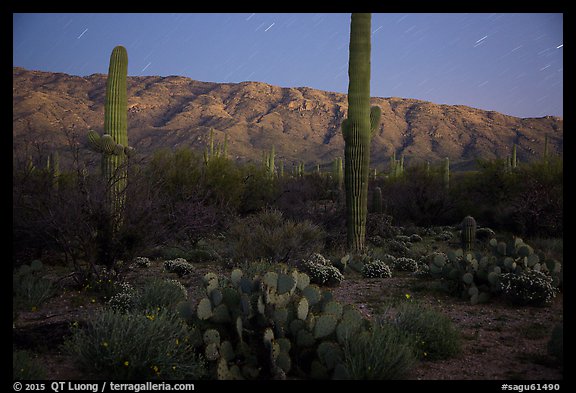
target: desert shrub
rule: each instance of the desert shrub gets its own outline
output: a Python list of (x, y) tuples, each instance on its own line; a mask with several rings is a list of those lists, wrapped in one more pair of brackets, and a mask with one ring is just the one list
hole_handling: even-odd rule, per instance
[(145, 268), (151, 266), (151, 262), (149, 258), (145, 257), (136, 257), (134, 261), (134, 263), (136, 266)]
[(408, 334), (411, 338), (412, 345), (417, 355), (421, 359), (435, 360), (442, 359), (446, 359), (457, 355), (461, 349), (461, 340), (460, 335), (448, 317), (439, 312), (434, 309), (424, 306), (416, 302), (403, 302), (396, 308), (395, 316), (392, 318), (398, 329)]
[(416, 362), (416, 358), (407, 338), (395, 325), (388, 323), (379, 324), (373, 323), (370, 330), (357, 335), (348, 337), (343, 346), (344, 364), (349, 379), (360, 380), (384, 380), (401, 379), (405, 377), (411, 368)]
[(455, 210), (455, 203), (450, 193), (446, 192), (441, 176), (429, 176), (423, 167), (415, 166), (407, 169), (405, 175), (399, 178), (392, 179), (385, 183), (382, 189), (383, 194), (386, 195), (387, 207), (388, 211), (398, 223), (411, 223), (420, 226), (440, 225), (452, 221)]
[(186, 300), (189, 297), (186, 289), (179, 281), (172, 279), (167, 279), (153, 278), (144, 282), (142, 289), (140, 290), (136, 301), (138, 309), (145, 310), (168, 309), (173, 310), (179, 302)]
[(528, 236), (562, 236), (563, 232), (563, 162), (561, 157), (551, 157), (546, 161), (537, 161), (525, 166), (521, 166), (515, 175), (519, 178), (517, 192), (512, 196), (510, 204), (512, 208), (510, 219), (516, 231)]
[(138, 293), (134, 287), (130, 284), (125, 282), (119, 282), (117, 285), (117, 291), (107, 302), (107, 304), (110, 308), (119, 312), (128, 312), (134, 309), (138, 298)]
[(551, 303), (556, 296), (557, 290), (554, 286), (552, 277), (542, 272), (534, 270), (525, 270), (521, 274), (513, 273), (505, 273), (500, 276), (499, 288), (508, 300), (517, 305), (532, 305), (541, 306)]
[(391, 277), (392, 273), (390, 267), (384, 262), (377, 259), (374, 259), (364, 264), (361, 270), (361, 274), (366, 278), (382, 278)]
[(104, 310), (94, 315), (85, 328), (76, 328), (69, 340), (65, 342), (65, 351), (74, 357), (80, 367), (98, 373), (103, 379), (200, 379), (206, 374), (203, 358), (196, 354), (191, 332), (185, 322), (173, 314), (163, 311), (146, 315), (127, 313), (120, 313), (113, 310)]
[(45, 371), (41, 365), (41, 364), (30, 352), (22, 350), (15, 350), (13, 353), (13, 380), (41, 380), (45, 379)]
[(164, 269), (169, 272), (174, 273), (181, 277), (189, 274), (194, 271), (194, 266), (183, 258), (177, 258), (172, 260), (168, 260), (164, 262)]
[(314, 253), (313, 255), (303, 261), (300, 266), (301, 270), (308, 274), (311, 282), (320, 285), (335, 286), (340, 284), (344, 277), (340, 271), (328, 260), (318, 253)]
[(321, 228), (308, 221), (298, 222), (284, 219), (283, 215), (280, 211), (269, 209), (236, 221), (229, 229), (228, 235), (232, 249), (232, 256), (238, 262), (249, 260), (267, 259), (276, 262), (284, 262), (294, 259), (301, 259), (321, 250), (323, 246), (324, 232)]
[(268, 206), (272, 206), (280, 195), (279, 180), (275, 177), (271, 177), (266, 167), (262, 165), (247, 164), (242, 169), (243, 192), (240, 198), (240, 203), (237, 210), (239, 214), (248, 214), (257, 212)]
[(389, 215), (382, 213), (367, 213), (366, 232), (368, 238), (377, 236), (383, 239), (392, 238), (398, 234), (399, 234), (398, 228), (392, 225), (393, 217)]
[(136, 312), (163, 309), (174, 310), (178, 303), (187, 299), (188, 295), (186, 288), (178, 281), (171, 279), (152, 278), (144, 281), (142, 288), (138, 289), (134, 288), (131, 284), (124, 282), (118, 284), (118, 291), (107, 303), (110, 308), (119, 312)]
[(391, 265), (392, 269), (401, 271), (405, 271), (414, 272), (418, 270), (418, 264), (415, 259), (404, 257), (400, 257), (395, 259), (393, 264)]
[(13, 274), (13, 289), (14, 305), (18, 308), (35, 309), (41, 306), (47, 300), (55, 294), (55, 289), (53, 284), (49, 279), (42, 277), (43, 266), (39, 260), (35, 260), (29, 265), (21, 265)]

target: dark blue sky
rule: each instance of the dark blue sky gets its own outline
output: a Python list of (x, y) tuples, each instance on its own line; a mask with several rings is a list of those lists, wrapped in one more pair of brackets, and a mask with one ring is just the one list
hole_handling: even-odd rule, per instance
[[(219, 82), (259, 81), (285, 87), (306, 86), (323, 90), (346, 93), (348, 84), (347, 74), (350, 14), (287, 14), (242, 14), (13, 14), (13, 65), (35, 70), (62, 72), (81, 76), (107, 72), (109, 56), (115, 45), (127, 47), (129, 58), (129, 75), (179, 75), (202, 81)], [(372, 14), (372, 64), (371, 95), (375, 97), (397, 97), (421, 99), (441, 104), (460, 104), (522, 117), (563, 116), (563, 14), (469, 14), (447, 13), (425, 14)]]

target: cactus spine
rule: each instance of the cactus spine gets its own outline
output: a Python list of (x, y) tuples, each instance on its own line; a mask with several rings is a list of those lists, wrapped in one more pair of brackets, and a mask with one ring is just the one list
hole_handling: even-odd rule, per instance
[(365, 249), (365, 238), (367, 207), (367, 203), (371, 137), (380, 120), (381, 110), (377, 107), (370, 108), (370, 71), (371, 31), (371, 13), (352, 13), (351, 21), (349, 59), (348, 118), (343, 121), (342, 130), (345, 143), (345, 174), (347, 232), (348, 246), (352, 249), (357, 251)]
[(127, 173), (127, 158), (133, 149), (128, 146), (127, 123), (127, 77), (128, 57), (126, 49), (122, 46), (116, 46), (111, 53), (106, 89), (104, 125), (104, 135), (100, 136), (95, 131), (89, 131), (88, 140), (92, 149), (102, 154), (101, 168), (102, 174), (108, 183), (107, 199), (110, 208), (113, 232), (122, 224), (126, 197)]

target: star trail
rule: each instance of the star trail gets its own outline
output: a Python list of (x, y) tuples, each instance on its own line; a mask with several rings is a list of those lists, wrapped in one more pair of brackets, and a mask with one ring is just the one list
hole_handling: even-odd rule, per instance
[[(129, 56), (129, 75), (177, 75), (203, 81), (226, 83), (257, 81), (285, 87), (308, 87), (346, 94), (350, 14), (331, 13), (273, 14), (251, 13), (219, 14), (26, 14), (13, 14), (13, 65), (33, 70), (60, 72), (83, 76), (95, 73), (106, 73), (110, 52), (116, 44), (126, 46)], [(372, 18), (372, 59), (371, 96), (413, 98), (441, 104), (466, 105), (520, 117), (563, 116), (563, 14), (537, 13), (499, 14), (421, 13), (391, 14), (373, 13)]]

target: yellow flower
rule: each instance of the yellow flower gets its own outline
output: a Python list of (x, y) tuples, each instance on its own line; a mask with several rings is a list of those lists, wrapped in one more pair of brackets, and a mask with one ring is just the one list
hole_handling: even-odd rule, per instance
[(92, 298), (91, 301), (91, 303), (95, 303), (96, 301), (96, 299)]
[(108, 347), (108, 343), (104, 341), (104, 343), (103, 341), (101, 345), (104, 347)]
[(151, 314), (152, 315), (146, 315), (146, 318), (152, 321), (155, 319), (155, 315)]
[(411, 297), (411, 295), (409, 294), (405, 294), (405, 297), (408, 299), (412, 298)]
[(129, 361), (126, 361), (122, 364), (124, 364), (124, 366), (128, 367), (129, 365)]
[(36, 312), (37, 311), (37, 307), (35, 306), (34, 305), (31, 309), (32, 312)]
[(176, 339), (175, 342), (176, 340), (176, 345), (179, 345), (179, 340), (177, 337)]
[(157, 366), (154, 365), (152, 368), (155, 373), (158, 373), (159, 370)]

